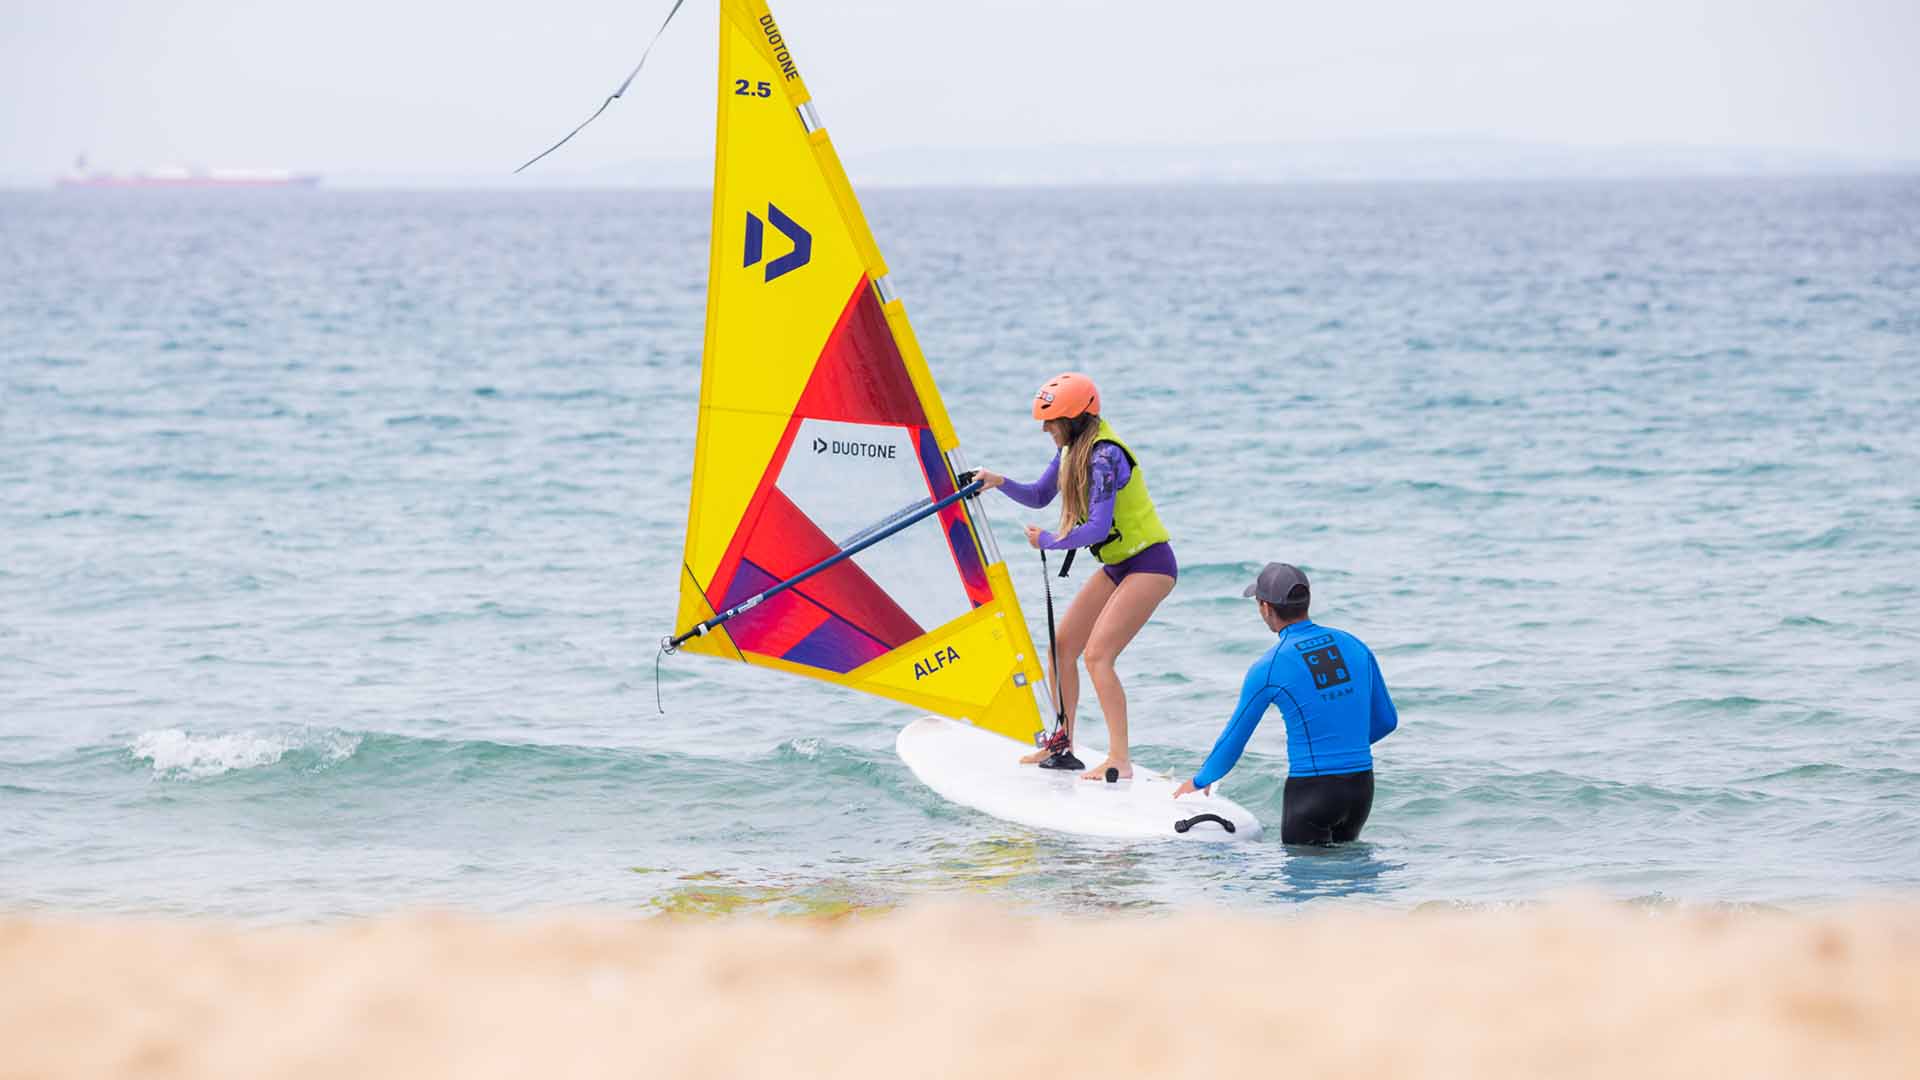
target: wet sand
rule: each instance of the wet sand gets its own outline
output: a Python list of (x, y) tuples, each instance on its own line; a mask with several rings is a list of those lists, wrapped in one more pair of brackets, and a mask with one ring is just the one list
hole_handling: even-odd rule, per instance
[(1649, 911), (1593, 903), (1483, 912), (1313, 914), (1296, 918), (1208, 915), (1051, 919), (984, 908), (919, 910), (829, 921), (627, 919), (601, 914), (502, 919), (430, 914), (294, 928), (36, 916), (0, 918), (0, 1077), (978, 1077), (1920, 1077), (1920, 906), (1863, 907), (1805, 914)]

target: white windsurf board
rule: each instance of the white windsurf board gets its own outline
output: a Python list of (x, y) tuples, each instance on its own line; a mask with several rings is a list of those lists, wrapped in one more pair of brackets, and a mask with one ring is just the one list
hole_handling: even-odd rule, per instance
[[(1176, 799), (1172, 796), (1181, 781), (1135, 764), (1134, 778), (1113, 783), (1082, 779), (1079, 771), (1044, 770), (1018, 761), (1027, 750), (1017, 742), (958, 720), (928, 715), (906, 726), (896, 738), (896, 752), (920, 781), (950, 801), (1016, 824), (1092, 837), (1233, 842), (1257, 838), (1263, 830), (1255, 815), (1221, 795), (1196, 792)], [(1075, 751), (1090, 768), (1104, 758), (1103, 754), (1078, 744)]]

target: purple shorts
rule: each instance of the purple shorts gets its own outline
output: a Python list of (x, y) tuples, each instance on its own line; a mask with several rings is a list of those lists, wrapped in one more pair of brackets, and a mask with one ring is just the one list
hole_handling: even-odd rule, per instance
[(1178, 580), (1178, 564), (1170, 544), (1165, 541), (1150, 546), (1117, 564), (1103, 565), (1102, 570), (1117, 587), (1129, 574), (1140, 573), (1162, 574)]

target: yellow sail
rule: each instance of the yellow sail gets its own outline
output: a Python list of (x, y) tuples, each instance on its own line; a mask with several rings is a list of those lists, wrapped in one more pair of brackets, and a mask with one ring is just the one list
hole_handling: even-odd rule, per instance
[[(884, 288), (887, 270), (782, 32), (761, 0), (721, 0), (716, 160), (706, 333), (695, 456), (676, 630), (682, 633), (829, 558), (894, 511), (953, 494), (960, 445), (900, 302)], [(893, 699), (1027, 741), (1043, 727), (1032, 689), (1042, 674), (1006, 569), (972, 504), (961, 500), (688, 641), (685, 649), (818, 679)]]

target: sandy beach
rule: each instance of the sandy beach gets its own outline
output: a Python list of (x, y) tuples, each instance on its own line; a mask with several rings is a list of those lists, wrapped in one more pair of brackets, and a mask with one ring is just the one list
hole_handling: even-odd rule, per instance
[(18, 1077), (1215, 1076), (1520, 1077), (1557, 1076), (1912, 1077), (1920, 1069), (1920, 907), (1859, 907), (1812, 914), (1654, 911), (1594, 904), (1479, 912), (1331, 913), (1286, 920), (1189, 914), (1160, 918), (1046, 919), (987, 908), (935, 908), (832, 921), (623, 919), (600, 914), (504, 919), (431, 914), (293, 928), (241, 928), (207, 923), (36, 917), (0, 921), (0, 1077)]

